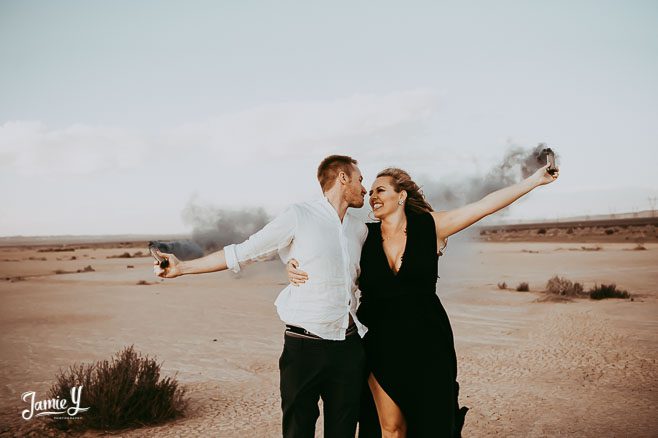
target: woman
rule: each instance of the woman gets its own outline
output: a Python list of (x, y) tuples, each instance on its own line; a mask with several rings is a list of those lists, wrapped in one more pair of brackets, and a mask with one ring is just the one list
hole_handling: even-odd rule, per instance
[[(533, 189), (556, 180), (559, 173), (551, 175), (546, 165), (520, 183), (496, 191), (475, 202), (454, 210), (435, 212), (425, 199), (417, 184), (402, 169), (388, 168), (379, 173), (370, 190), (370, 204), (377, 222), (368, 224), (368, 235), (361, 253), (359, 285), (361, 300), (357, 316), (369, 329), (363, 340), (369, 373), (367, 380), (369, 391), (365, 391), (359, 429), (359, 437), (459, 437), (467, 408), (458, 408), (457, 364), (452, 331), (448, 317), (436, 293), (436, 282), (440, 249), (444, 248), (448, 237), (464, 229), (483, 218), (507, 206)], [(303, 271), (295, 269), (296, 263), (293, 259), (287, 266), (292, 283), (303, 283), (307, 277)]]

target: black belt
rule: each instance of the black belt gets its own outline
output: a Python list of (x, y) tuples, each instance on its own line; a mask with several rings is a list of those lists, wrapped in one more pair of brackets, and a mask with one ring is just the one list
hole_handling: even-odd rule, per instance
[[(292, 335), (296, 337), (302, 337), (312, 339), (325, 340), (301, 327), (296, 326), (292, 325), (286, 325), (286, 329), (285, 333)], [(346, 337), (358, 334), (358, 329), (355, 323), (346, 329), (345, 337)]]

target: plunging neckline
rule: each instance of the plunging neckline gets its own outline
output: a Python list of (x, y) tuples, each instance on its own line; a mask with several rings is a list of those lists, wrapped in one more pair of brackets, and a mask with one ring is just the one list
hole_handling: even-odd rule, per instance
[(380, 245), (384, 260), (386, 266), (393, 277), (398, 277), (405, 263), (406, 254), (408, 246), (409, 236), (409, 218), (407, 217), (406, 237), (405, 242), (404, 249), (402, 253), (401, 258), (400, 268), (396, 271), (394, 270), (395, 262), (392, 269), (390, 266), (386, 252), (384, 248), (383, 233), (382, 235), (381, 222), (379, 227), (380, 235)]

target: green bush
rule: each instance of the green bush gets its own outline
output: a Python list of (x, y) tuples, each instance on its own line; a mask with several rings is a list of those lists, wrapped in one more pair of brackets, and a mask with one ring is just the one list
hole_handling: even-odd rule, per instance
[(598, 300), (608, 298), (629, 298), (630, 294), (624, 290), (617, 289), (615, 284), (606, 285), (602, 284), (599, 286), (597, 285), (589, 291), (590, 298)]
[(57, 383), (50, 389), (50, 398), (70, 399), (71, 388), (82, 385), (81, 400), (80, 407), (90, 407), (86, 412), (79, 414), (80, 419), (71, 419), (50, 417), (58, 429), (115, 429), (153, 424), (182, 416), (187, 406), (188, 401), (185, 397), (185, 388), (180, 388), (176, 379), (168, 377), (160, 379), (160, 365), (153, 359), (139, 355), (130, 345), (110, 360), (99, 361), (93, 364), (84, 364), (71, 366), (68, 371), (57, 374)]

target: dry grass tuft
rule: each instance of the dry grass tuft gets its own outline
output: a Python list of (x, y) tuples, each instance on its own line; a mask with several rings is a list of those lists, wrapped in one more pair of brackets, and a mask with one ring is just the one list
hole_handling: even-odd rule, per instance
[(124, 252), (124, 253), (117, 255), (111, 255), (106, 257), (107, 259), (120, 258), (132, 258), (132, 255), (128, 252)]
[(567, 296), (583, 296), (585, 293), (582, 284), (577, 282), (573, 282), (565, 278), (557, 276), (555, 276), (548, 280), (546, 287), (546, 292), (556, 295)]
[(615, 284), (606, 285), (602, 284), (600, 286), (596, 285), (594, 288), (590, 289), (589, 294), (590, 298), (598, 300), (608, 298), (621, 298), (625, 299), (630, 298), (630, 294), (624, 290), (617, 289)]
[(516, 288), (517, 291), (522, 291), (524, 292), (529, 291), (529, 284), (526, 282), (521, 282)]

